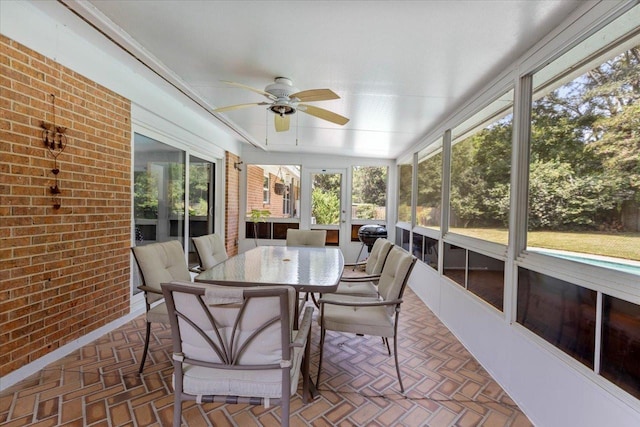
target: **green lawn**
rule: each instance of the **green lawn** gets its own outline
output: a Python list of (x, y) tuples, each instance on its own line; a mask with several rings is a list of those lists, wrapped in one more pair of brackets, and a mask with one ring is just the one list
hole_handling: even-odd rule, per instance
[[(528, 246), (607, 256), (625, 259), (640, 261), (640, 233), (576, 232), (532, 231), (528, 233)], [(482, 239), (503, 244), (507, 244), (507, 231), (502, 229), (468, 228), (451, 228), (452, 232)]]

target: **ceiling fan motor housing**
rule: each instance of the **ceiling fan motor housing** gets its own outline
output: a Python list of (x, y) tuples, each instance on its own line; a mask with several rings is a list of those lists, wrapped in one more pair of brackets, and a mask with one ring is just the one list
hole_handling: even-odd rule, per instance
[(269, 93), (273, 95), (277, 98), (289, 98), (290, 95), (300, 91), (295, 87), (290, 79), (283, 77), (275, 77), (275, 82), (269, 85), (265, 88), (265, 92)]

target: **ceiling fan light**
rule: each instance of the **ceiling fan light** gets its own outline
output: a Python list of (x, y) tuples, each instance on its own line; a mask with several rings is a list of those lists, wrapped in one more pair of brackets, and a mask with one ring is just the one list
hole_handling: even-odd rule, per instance
[(289, 105), (283, 105), (275, 104), (268, 107), (268, 108), (274, 113), (281, 116), (293, 114), (296, 112), (296, 109)]

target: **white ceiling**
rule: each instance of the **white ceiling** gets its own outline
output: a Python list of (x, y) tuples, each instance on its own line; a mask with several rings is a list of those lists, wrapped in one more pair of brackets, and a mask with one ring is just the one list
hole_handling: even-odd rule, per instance
[[(91, 0), (93, 17), (100, 16), (97, 26), (126, 32), (149, 55), (140, 59), (151, 64), (150, 58), (164, 65), (194, 94), (212, 108), (235, 104), (266, 101), (260, 94), (222, 83), (227, 80), (262, 89), (278, 76), (290, 77), (299, 89), (330, 88), (342, 99), (312, 103), (350, 118), (344, 127), (299, 112), (292, 118), (290, 131), (279, 133), (274, 131), (272, 114), (262, 106), (223, 113), (225, 119), (257, 144), (273, 151), (337, 154), (351, 156), (394, 158), (421, 140), (430, 129), (558, 25), (582, 2), (577, 0), (361, 1), (203, 1)], [(68, 1), (69, 6), (85, 16), (91, 8)]]

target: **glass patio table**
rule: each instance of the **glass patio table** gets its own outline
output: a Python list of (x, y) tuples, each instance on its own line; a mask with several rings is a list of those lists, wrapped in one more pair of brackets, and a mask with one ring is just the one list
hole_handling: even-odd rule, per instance
[(337, 288), (344, 265), (342, 251), (336, 247), (303, 247), (281, 246), (259, 246), (244, 253), (231, 257), (225, 261), (197, 275), (194, 280), (198, 282), (218, 283), (228, 285), (242, 286), (277, 285), (288, 285), (293, 287), (299, 292), (333, 293)]

